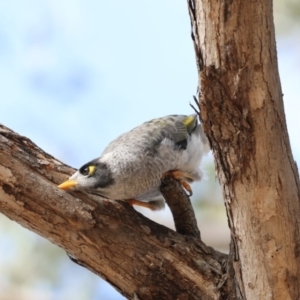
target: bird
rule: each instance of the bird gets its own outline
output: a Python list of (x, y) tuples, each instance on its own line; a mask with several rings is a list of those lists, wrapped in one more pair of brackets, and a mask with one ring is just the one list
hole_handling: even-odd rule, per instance
[(197, 114), (190, 115), (170, 115), (148, 121), (123, 134), (108, 144), (101, 156), (88, 162), (78, 169), (69, 179), (57, 187), (63, 190), (80, 190), (99, 195), (107, 199), (124, 201), (130, 204), (148, 208), (152, 210), (159, 210), (165, 208), (165, 201), (160, 191), (161, 180), (168, 175), (178, 180), (187, 192), (192, 196), (191, 182), (201, 180), (203, 173), (199, 166), (203, 156), (208, 153), (210, 149), (208, 140), (204, 133), (202, 126), (197, 119)]

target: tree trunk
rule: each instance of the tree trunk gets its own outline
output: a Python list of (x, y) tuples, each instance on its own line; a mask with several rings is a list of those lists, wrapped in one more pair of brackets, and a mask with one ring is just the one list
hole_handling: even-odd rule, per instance
[(102, 199), (96, 196), (79, 193), (65, 193), (55, 186), (67, 178), (74, 170), (45, 153), (29, 140), (16, 134), (3, 126), (0, 127), (0, 211), (25, 227), (43, 236), (66, 250), (71, 259), (99, 275), (114, 286), (125, 296), (131, 299), (282, 299), (299, 299), (300, 292), (299, 235), (299, 177), (291, 152), (287, 132), (278, 72), (271, 1), (258, 2), (220, 2), (204, 0), (188, 1), (202, 92), (200, 97), (201, 117), (215, 156), (219, 179), (222, 184), (232, 239), (229, 256), (218, 252), (202, 243), (192, 221), (186, 228), (183, 222), (178, 227), (183, 234), (187, 230), (191, 235), (179, 234), (147, 219), (124, 203)]
[(200, 99), (201, 115), (205, 131), (209, 138), (214, 155), (219, 179), (222, 185), (229, 223), (232, 234), (231, 249), (234, 260), (235, 281), (243, 299), (300, 299), (300, 234), (299, 230), (300, 200), (299, 176), (291, 151), (286, 124), (278, 69), (272, 9), (272, 1), (219, 1), (199, 0), (189, 2), (189, 8), (192, 25), (192, 32), (197, 58), (201, 91)]

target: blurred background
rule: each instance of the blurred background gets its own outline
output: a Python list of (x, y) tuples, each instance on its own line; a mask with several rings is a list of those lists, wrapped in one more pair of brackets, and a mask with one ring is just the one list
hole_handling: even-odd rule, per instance
[[(193, 112), (189, 105), (197, 87), (197, 76), (193, 46), (190, 36), (190, 24), (186, 1), (178, 0), (117, 0), (113, 1), (89, 0), (0, 0), (0, 122), (17, 132), (28, 137), (47, 152), (75, 168), (100, 155), (105, 146), (120, 134), (149, 119), (170, 114), (188, 114)], [(93, 299), (118, 300), (125, 299), (105, 282), (95, 275), (70, 261), (63, 250), (6, 218), (0, 214), (0, 300), (54, 300), (58, 299), (87, 300)], [(279, 65), (289, 133), (295, 160), (300, 161), (299, 123), (300, 101), (300, 4), (298, 0), (276, 0), (274, 4)], [(203, 182), (193, 184), (194, 193), (193, 202), (203, 239), (209, 245), (227, 252), (229, 240), (226, 215), (223, 205), (221, 191), (215, 176), (214, 164), (211, 154), (203, 162), (203, 168), (207, 176)], [(156, 213), (140, 210), (150, 218), (173, 229), (173, 223), (169, 210)]]

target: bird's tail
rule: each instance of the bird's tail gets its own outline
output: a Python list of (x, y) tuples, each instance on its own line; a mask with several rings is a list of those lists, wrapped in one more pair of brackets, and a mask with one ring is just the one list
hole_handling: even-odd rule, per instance
[(164, 209), (165, 205), (165, 200), (163, 199), (159, 199), (157, 200), (152, 200), (147, 203), (150, 205), (151, 205), (151, 210), (156, 211), (156, 210), (160, 210)]

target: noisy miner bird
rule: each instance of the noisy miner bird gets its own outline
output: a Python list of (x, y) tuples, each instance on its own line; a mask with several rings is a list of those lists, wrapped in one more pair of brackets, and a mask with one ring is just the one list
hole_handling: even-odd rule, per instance
[(158, 210), (164, 208), (165, 202), (160, 192), (161, 181), (165, 175), (169, 175), (180, 181), (182, 185), (191, 195), (192, 193), (189, 183), (201, 179), (202, 173), (199, 167), (203, 155), (209, 151), (209, 144), (201, 126), (197, 121), (197, 115), (171, 115), (149, 121), (123, 134), (113, 141), (106, 147), (101, 156), (85, 164), (66, 181), (57, 187), (66, 190), (71, 189), (84, 190), (94, 194), (98, 194), (109, 199), (125, 201), (132, 205), (146, 207), (152, 210)]

